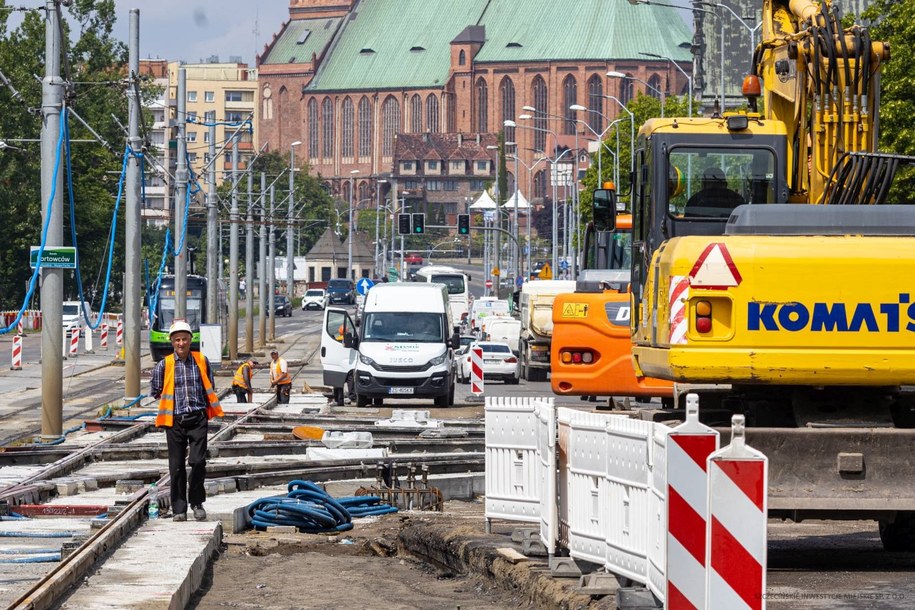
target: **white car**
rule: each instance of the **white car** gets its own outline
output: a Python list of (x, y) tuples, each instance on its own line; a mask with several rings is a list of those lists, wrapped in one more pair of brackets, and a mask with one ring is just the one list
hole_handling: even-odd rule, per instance
[(328, 304), (329, 297), (324, 289), (308, 289), (302, 299), (302, 309), (305, 310), (315, 309), (320, 310), (324, 310)]
[(471, 372), (471, 350), (475, 347), (481, 347), (483, 351), (483, 361), (482, 365), (484, 380), (499, 379), (508, 384), (518, 384), (520, 376), (519, 361), (507, 343), (488, 341), (477, 341), (459, 349), (456, 354), (459, 380), (463, 383), (469, 383)]

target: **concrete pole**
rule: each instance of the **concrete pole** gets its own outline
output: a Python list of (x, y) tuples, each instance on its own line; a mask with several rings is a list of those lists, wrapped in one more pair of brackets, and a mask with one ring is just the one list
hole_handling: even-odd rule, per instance
[[(356, 232), (353, 221), (354, 209), (353, 211), (354, 191), (354, 176), (351, 172), (350, 181), (348, 230), (347, 267), (347, 273), (349, 278), (355, 282), (356, 279), (353, 267), (353, 243)], [(354, 172), (359, 170), (353, 170)]]
[(177, 96), (177, 163), (175, 177), (175, 199), (174, 238), (176, 246), (181, 245), (181, 251), (176, 251), (175, 260), (175, 318), (186, 319), (187, 315), (186, 307), (187, 301), (187, 273), (186, 240), (181, 239), (187, 234), (184, 226), (188, 180), (186, 128), (186, 104), (187, 100), (186, 85), (186, 69), (182, 67), (178, 71)]
[[(46, 247), (63, 246), (63, 171), (59, 171), (55, 185), (54, 173), (57, 157), (63, 90), (60, 74), (60, 49), (58, 5), (54, 0), (47, 0), (46, 5), (46, 55), (45, 76), (42, 83), (41, 183), (42, 223), (44, 225), (50, 213)], [(42, 405), (41, 430), (42, 438), (53, 439), (62, 435), (62, 367), (63, 331), (62, 326), (63, 270), (41, 267), (41, 307), (43, 311), (41, 364), (42, 368)], [(52, 201), (50, 193), (57, 188)], [(63, 168), (63, 159), (59, 159), (59, 166)]]
[[(520, 244), (520, 220), (519, 215), (518, 200), (520, 196), (520, 185), (518, 151), (518, 146), (516, 142), (515, 147), (515, 170), (514, 174), (515, 180), (515, 189), (514, 216), (513, 227), (516, 245), (515, 246), (517, 253), (515, 261), (515, 271), (516, 283), (518, 277), (522, 277), (523, 263), (524, 252)], [(530, 199), (530, 192), (528, 196)]]
[(247, 169), (247, 185), (248, 189), (247, 210), (247, 221), (245, 259), (246, 263), (245, 283), (246, 331), (245, 351), (250, 355), (254, 350), (254, 275), (253, 271), (255, 266), (254, 257), (254, 231), (253, 174), (250, 165)]
[(373, 275), (376, 277), (380, 277), (379, 271), (380, 231), (380, 217), (382, 212), (381, 205), (382, 198), (381, 193), (383, 181), (381, 180), (376, 180), (376, 207), (375, 230), (374, 267), (374, 271)]
[(208, 148), (210, 163), (208, 171), (206, 203), (207, 209), (207, 304), (207, 323), (212, 324), (216, 323), (218, 319), (218, 283), (219, 271), (222, 266), (218, 244), (221, 240), (219, 235), (220, 229), (217, 217), (216, 182), (216, 143), (216, 126), (214, 122), (208, 127), (209, 137), (209, 144)]
[[(125, 402), (129, 403), (139, 397), (141, 392), (140, 376), (141, 328), (141, 310), (142, 306), (141, 283), (141, 217), (140, 190), (141, 180), (139, 159), (132, 156), (128, 161), (125, 179), (125, 249), (124, 318)], [(140, 128), (141, 105), (135, 87), (128, 87), (128, 144), (133, 151), (139, 152), (141, 147)], [(129, 16), (129, 69), (131, 81), (137, 82), (139, 71), (139, 9), (131, 9)], [(55, 328), (60, 328), (62, 321), (52, 322)]]
[(260, 178), (260, 186), (259, 209), (260, 214), (259, 241), (258, 270), (258, 322), (260, 345), (265, 345), (266, 341), (266, 310), (265, 306), (266, 284), (267, 234), (267, 227), (266, 223), (267, 219), (265, 212), (266, 188), (266, 174), (262, 172)]
[(269, 318), (269, 340), (275, 340), (275, 309), (274, 305), (275, 283), (276, 274), (275, 269), (275, 260), (276, 250), (274, 228), (273, 220), (275, 207), (275, 187), (271, 186), (269, 196), (270, 196), (268, 229), (269, 237), (269, 248), (267, 276), (268, 284), (267, 293), (264, 298)]
[(237, 137), (233, 137), (232, 168), (232, 186), (230, 216), (229, 271), (228, 283), (229, 305), (229, 321), (228, 333), (229, 359), (235, 361), (238, 357), (238, 250), (239, 246), (238, 223), (239, 218), (238, 185), (238, 168), (239, 154)]
[(391, 232), (391, 244), (390, 248), (391, 258), (391, 268), (394, 268), (396, 248), (396, 236), (399, 230), (398, 212), (397, 203), (397, 182), (395, 178), (390, 181), (392, 186), (390, 191), (392, 215)]
[(559, 272), (558, 261), (558, 223), (557, 180), (558, 176), (556, 168), (556, 159), (550, 159), (550, 175), (552, 199), (552, 214), (551, 257), (551, 265), (554, 279)]
[[(294, 196), (294, 146), (290, 146), (289, 198), (287, 213), (286, 246), (286, 267), (287, 295), (291, 303), (295, 295), (294, 282), (294, 232), (293, 228), (295, 197)], [(271, 310), (274, 308), (271, 301)]]

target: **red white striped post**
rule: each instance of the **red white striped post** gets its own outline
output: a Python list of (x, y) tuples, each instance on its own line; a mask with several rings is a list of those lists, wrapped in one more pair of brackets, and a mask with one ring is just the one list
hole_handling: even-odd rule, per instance
[(732, 437), (729, 445), (710, 455), (708, 459), (709, 485), (708, 497), (710, 518), (707, 530), (707, 582), (708, 610), (764, 610), (766, 604), (767, 503), (768, 461), (764, 454), (746, 445), (744, 415), (734, 415), (732, 419)]
[(78, 353), (79, 341), (80, 333), (79, 326), (75, 326), (71, 328), (69, 355), (71, 357), (75, 357)]
[(707, 490), (708, 486), (707, 459), (719, 446), (719, 433), (699, 422), (699, 403), (697, 394), (691, 393), (686, 396), (686, 421), (672, 430), (667, 438), (667, 533), (666, 574), (667, 578), (666, 605), (667, 610), (705, 610), (706, 554)]
[(15, 335), (13, 339), (12, 348), (12, 355), (11, 370), (21, 370), (22, 368), (21, 364), (22, 354), (22, 335)]
[(476, 346), (471, 348), (471, 393), (478, 396), (484, 394), (483, 363), (483, 351), (482, 347)]
[(116, 345), (120, 348), (123, 344), (123, 320), (119, 317), (117, 322), (116, 333)]
[(100, 327), (100, 349), (108, 350), (108, 323), (103, 323)]
[(21, 336), (22, 335), (24, 334), (24, 328), (22, 319), (20, 317), (20, 319), (17, 324), (17, 334)]

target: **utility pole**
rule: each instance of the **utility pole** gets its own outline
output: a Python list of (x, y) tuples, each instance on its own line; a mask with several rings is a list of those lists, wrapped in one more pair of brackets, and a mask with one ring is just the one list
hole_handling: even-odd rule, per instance
[[(46, 0), (46, 57), (45, 76), (42, 82), (41, 182), (42, 204), (48, 206), (42, 209), (42, 224), (48, 223), (47, 247), (63, 246), (63, 199), (62, 172), (58, 172), (55, 180), (55, 164), (63, 162), (58, 157), (58, 142), (60, 135), (60, 117), (63, 101), (63, 84), (60, 77), (60, 18), (57, 1)], [(62, 433), (63, 347), (62, 313), (63, 291), (63, 270), (41, 266), (41, 307), (43, 312), (41, 364), (42, 368), (42, 437), (48, 439), (59, 437)]]
[(254, 319), (253, 308), (254, 276), (252, 272), (254, 268), (254, 243), (253, 210), (254, 206), (253, 199), (253, 173), (250, 164), (247, 170), (247, 185), (248, 189), (246, 247), (245, 253), (246, 259), (245, 288), (246, 320), (246, 335), (245, 350), (249, 355), (253, 353), (254, 347)]
[(268, 245), (269, 249), (268, 260), (268, 293), (265, 297), (265, 306), (267, 308), (269, 319), (269, 340), (275, 340), (275, 308), (274, 304), (275, 282), (275, 260), (276, 250), (273, 220), (275, 207), (275, 187), (271, 185), (270, 190), (269, 219), (268, 224), (269, 241)]
[[(124, 327), (125, 403), (130, 404), (140, 396), (141, 309), (142, 305), (141, 290), (141, 223), (140, 188), (141, 180), (139, 158), (132, 153), (128, 161), (125, 180), (125, 250), (124, 303)], [(140, 102), (138, 95), (139, 61), (139, 9), (131, 9), (129, 15), (129, 77), (132, 85), (128, 87), (128, 145), (133, 153), (139, 153), (141, 148), (140, 127)], [(47, 320), (52, 327), (60, 329), (62, 320)], [(43, 351), (43, 354), (60, 354), (59, 344), (55, 350)]]
[(269, 302), (266, 298), (266, 266), (267, 244), (267, 219), (265, 211), (266, 195), (266, 175), (263, 171), (260, 176), (260, 186), (259, 209), (261, 222), (259, 230), (258, 282), (258, 318), (260, 345), (266, 345), (266, 308), (269, 307)]
[(239, 154), (237, 137), (233, 135), (232, 148), (232, 189), (230, 214), (229, 273), (228, 282), (229, 304), (229, 324), (228, 333), (229, 359), (235, 361), (238, 357), (238, 249), (239, 245), (238, 226), (239, 215), (238, 198), (238, 168)]
[(222, 268), (218, 244), (220, 228), (217, 219), (216, 184), (216, 143), (216, 129), (215, 122), (211, 122), (208, 128), (209, 138), (208, 154), (210, 158), (207, 179), (207, 193), (206, 197), (207, 215), (207, 324), (214, 324), (218, 319), (218, 278), (222, 275), (218, 272)]
[[(289, 196), (287, 215), (286, 244), (286, 267), (287, 295), (291, 304), (295, 295), (294, 284), (294, 233), (293, 229), (294, 209), (295, 200), (294, 193), (294, 152), (295, 146), (290, 146)], [(272, 302), (270, 310), (274, 309)]]
[(175, 177), (175, 200), (174, 237), (176, 245), (181, 249), (175, 251), (175, 319), (187, 319), (187, 264), (186, 251), (184, 218), (185, 214), (188, 180), (186, 130), (186, 104), (187, 100), (186, 85), (186, 68), (180, 67), (178, 71), (177, 96), (177, 163)]

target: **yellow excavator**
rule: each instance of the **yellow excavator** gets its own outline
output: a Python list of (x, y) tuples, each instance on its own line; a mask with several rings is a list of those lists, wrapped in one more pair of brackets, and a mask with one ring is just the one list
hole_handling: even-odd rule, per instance
[[(763, 31), (744, 90), (750, 111), (700, 117), (650, 119), (639, 130), (633, 170), (633, 229), (630, 326), (635, 374), (673, 381), (677, 398), (687, 391), (700, 392), (700, 410), (707, 423), (725, 427), (736, 412), (746, 415), (748, 441), (770, 459), (769, 516), (800, 520), (808, 518), (877, 519), (886, 550), (915, 550), (915, 398), (910, 387), (915, 380), (915, 206), (885, 200), (896, 167), (913, 159), (877, 152), (880, 68), (889, 58), (889, 45), (871, 40), (865, 27), (841, 28), (829, 0), (763, 0)], [(765, 106), (760, 114), (755, 103), (762, 94)]]

